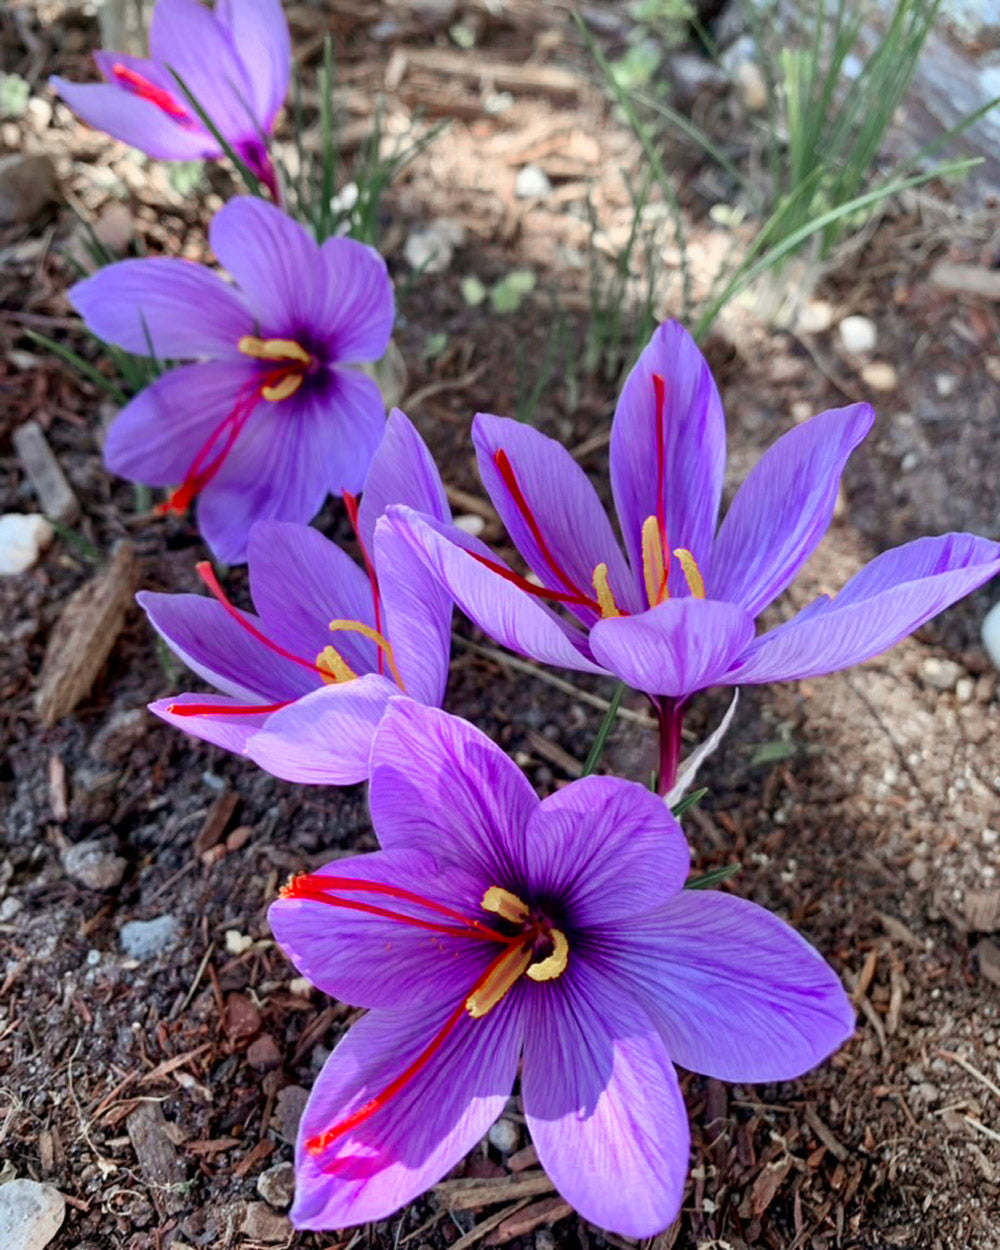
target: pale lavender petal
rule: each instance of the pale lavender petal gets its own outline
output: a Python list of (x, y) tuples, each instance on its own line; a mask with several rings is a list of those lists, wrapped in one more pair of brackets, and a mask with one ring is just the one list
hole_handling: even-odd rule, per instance
[(609, 777), (589, 777), (574, 782), (544, 800), (532, 817), (525, 840), (528, 889), (535, 897), (558, 898), (566, 923), (576, 929), (638, 914), (658, 907), (683, 887), (691, 862), (683, 833), (661, 798), (637, 783)]
[(115, 85), (107, 83), (93, 84), (78, 84), (54, 75), (49, 81), (68, 106), (83, 122), (157, 159), (174, 160), (192, 160), (216, 157), (221, 154), (218, 145), (201, 127), (190, 129), (180, 124), (155, 104)]
[(248, 558), (251, 594), (270, 637), (286, 648), (313, 659), (328, 645), (333, 645), (357, 674), (372, 672), (377, 668), (376, 646), (359, 633), (343, 631), (332, 633), (328, 627), (333, 619), (354, 620), (374, 629), (375, 621), (371, 587), (367, 575), (343, 550), (309, 525), (276, 521), (259, 521), (251, 527), (248, 548)]
[(394, 683), (373, 673), (342, 684), (328, 685), (314, 690), (287, 707), (272, 713), (265, 726), (247, 742), (245, 754), (266, 771), (287, 781), (309, 784), (346, 785), (364, 781), (369, 775), (372, 741), (389, 699), (399, 692)]
[[(273, 651), (234, 620), (218, 602), (206, 596), (190, 594), (164, 594), (142, 591), (136, 597), (154, 627), (175, 654), (197, 674), (225, 693), (244, 703), (259, 704), (294, 699), (317, 687), (321, 680), (318, 675)], [(246, 621), (260, 632), (263, 623), (251, 613), (242, 613)], [(204, 701), (211, 702), (213, 696), (207, 695)]]
[(523, 987), (525, 1034), (522, 1091), (530, 1134), (543, 1167), (560, 1193), (584, 1218), (602, 1228), (629, 1237), (648, 1237), (664, 1230), (679, 1213), (688, 1168), (689, 1136), (687, 1113), (672, 1064), (654, 1025), (637, 1004), (570, 948), (568, 970), (556, 980)]
[(372, 551), (376, 523), (390, 504), (404, 505), (444, 523), (451, 521), (450, 509), (439, 472), (425, 443), (408, 417), (399, 408), (394, 408), (388, 417), (381, 440), (371, 462), (358, 511), (358, 522), (361, 542), (367, 551)]
[(693, 598), (673, 598), (637, 616), (608, 619), (597, 623), (591, 632), (590, 641), (594, 657), (616, 676), (644, 693), (682, 698), (718, 682), (730, 680), (727, 676), (754, 636), (754, 620), (736, 604)]
[(123, 477), (153, 486), (174, 486), (183, 480), (202, 447), (231, 412), (252, 373), (244, 364), (226, 361), (206, 361), (169, 370), (137, 395), (114, 419), (104, 440), (104, 461), (110, 471)]
[(795, 680), (833, 672), (866, 661), (898, 643), (928, 620), (1000, 573), (1000, 544), (969, 534), (953, 533), (942, 536), (922, 538), (879, 555), (849, 581), (833, 600), (821, 599), (783, 625), (763, 635), (751, 645), (730, 678), (734, 684)]
[(267, 718), (268, 713), (231, 713), (184, 715), (172, 710), (180, 707), (212, 705), (222, 708), (239, 708), (245, 706), (245, 701), (209, 693), (184, 693), (172, 697), (161, 699), (147, 705), (150, 711), (169, 724), (189, 735), (222, 748), (235, 754), (244, 754), (247, 740), (261, 728)]
[(841, 474), (852, 451), (869, 434), (875, 414), (867, 403), (824, 412), (780, 437), (766, 452), (739, 489), (720, 528), (708, 565), (703, 571), (709, 597), (739, 604), (754, 618), (788, 586), (825, 533), (833, 516)]
[[(316, 1082), (301, 1122), (296, 1152), (296, 1194), (290, 1217), (297, 1228), (332, 1229), (383, 1219), (417, 1197), (449, 1171), (479, 1141), (504, 1108), (515, 1078), (522, 1033), (521, 1022), (510, 997), (478, 1021), (461, 1008), (464, 986), (452, 984), (446, 969), (440, 985), (445, 1002), (437, 1011), (417, 1014), (408, 1007), (374, 1011), (353, 1026), (331, 1055)], [(305, 1147), (307, 1139), (323, 1133), (380, 1094), (428, 1049), (458, 1006), (456, 1022), (418, 1073), (381, 1109), (314, 1157)]]
[[(610, 589), (621, 609), (629, 611), (640, 610), (644, 603), (635, 596), (632, 580), (606, 512), (586, 474), (562, 445), (521, 422), (480, 413), (473, 422), (473, 440), (483, 483), (518, 551), (546, 587), (592, 601), (595, 597), (593, 575), (597, 564), (606, 563)], [(509, 484), (505, 482), (494, 457), (505, 452), (534, 524), (533, 528), (518, 505)], [(595, 607), (567, 606), (588, 624), (600, 616)], [(540, 533), (545, 548), (540, 545), (534, 529)]]
[(330, 493), (341, 495), (346, 491), (356, 495), (362, 490), (374, 456), (385, 431), (385, 406), (377, 384), (363, 373), (347, 368), (329, 369), (326, 387), (315, 392), (312, 402), (322, 440), (326, 482)]
[(240, 294), (211, 270), (187, 260), (172, 258), (148, 258), (121, 261), (107, 266), (70, 288), (68, 298), (94, 335), (140, 356), (154, 355), (161, 360), (229, 356), (249, 364), (238, 352), (238, 340), (254, 331), (253, 317)]
[(372, 822), (381, 845), (388, 850), (396, 847), (426, 850), (445, 863), (455, 862), (482, 876), (484, 889), (493, 884), (508, 888), (522, 877), (526, 828), (538, 802), (526, 777), (498, 746), (467, 721), (401, 698), (392, 700), (374, 739), (369, 799)]
[(495, 942), (470, 936), (471, 927), (434, 908), (388, 894), (350, 888), (347, 883), (362, 881), (417, 895), (471, 920), (486, 920), (475, 888), (460, 870), (443, 868), (429, 853), (410, 850), (397, 850), (345, 857), (327, 863), (309, 876), (309, 889), (319, 889), (321, 877), (339, 883), (322, 891), (327, 897), (388, 911), (396, 918), (302, 897), (280, 897), (268, 909), (268, 921), (275, 939), (300, 973), (326, 994), (353, 1005), (370, 1008), (439, 1006), (450, 983), (456, 1003), (464, 987), (472, 987), (501, 949)]
[(440, 580), (459, 607), (479, 628), (509, 649), (543, 662), (588, 672), (603, 673), (603, 669), (587, 656), (585, 637), (559, 619), (537, 599), (482, 563), (474, 556), (479, 556), (506, 570), (507, 566), (480, 541), (455, 528), (442, 525), (403, 507), (391, 506), (387, 513), (387, 524), (408, 542), (415, 555), (423, 559), (429, 569)]
[(280, 0), (216, 0), (215, 16), (228, 30), (237, 53), (245, 67), (251, 90), (251, 101), (262, 130), (268, 132), (287, 94), (291, 68), (291, 49), (289, 29)]
[(326, 240), (321, 246), (318, 259), (313, 262), (315, 273), (315, 293), (312, 320), (317, 332), (328, 345), (328, 360), (348, 363), (379, 360), (387, 348), (395, 317), (395, 305), (392, 285), (385, 262), (375, 249), (349, 238), (336, 237)]
[(689, 1069), (727, 1081), (756, 1082), (793, 1079), (813, 1067), (840, 1046), (854, 1031), (854, 1012), (838, 977), (815, 949), (785, 923), (749, 901), (713, 891), (683, 891), (656, 913), (619, 922), (607, 931), (602, 953), (608, 976), (630, 980), (659, 1027), (672, 1060)]

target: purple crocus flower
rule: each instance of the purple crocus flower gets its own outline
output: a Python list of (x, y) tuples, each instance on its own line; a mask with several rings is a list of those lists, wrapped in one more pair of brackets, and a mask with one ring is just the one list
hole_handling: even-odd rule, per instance
[(239, 285), (233, 287), (208, 268), (175, 257), (128, 260), (108, 266), (70, 289), (70, 299), (94, 334), (135, 354), (196, 361), (168, 371), (128, 403), (109, 429), (103, 453), (110, 471), (154, 487), (182, 483), (164, 507), (184, 511), (197, 496), (199, 528), (216, 556), (226, 564), (244, 561), (250, 525), (259, 518), (309, 522), (329, 493), (359, 492), (385, 426), (383, 403), (376, 383), (347, 363), (379, 359), (387, 345), (394, 318), (394, 299), (384, 261), (373, 249), (348, 238), (331, 238), (319, 247), (304, 228), (274, 206), (246, 196), (227, 203), (212, 220), (209, 239), (215, 254)]
[(839, 981), (817, 952), (784, 923), (752, 903), (719, 892), (683, 891), (690, 860), (681, 830), (661, 800), (634, 782), (588, 777), (539, 802), (521, 771), (482, 733), (461, 719), (395, 697), (383, 717), (372, 747), (371, 816), (382, 850), (329, 863), (318, 872), (292, 879), (268, 912), (273, 934), (300, 971), (326, 993), (371, 1010), (341, 1040), (319, 1075), (301, 1121), (296, 1152), (297, 1185), (291, 1220), (298, 1228), (338, 1228), (384, 1218), (435, 1183), (473, 1147), (504, 1108), (523, 1056), (521, 1090), (527, 1122), (541, 1163), (563, 1196), (588, 1220), (623, 1235), (641, 1237), (663, 1230), (679, 1212), (688, 1164), (690, 1130), (673, 1063), (725, 1080), (750, 1082), (793, 1079), (819, 1062), (851, 1036), (854, 1014)]
[(626, 554), (585, 473), (562, 446), (522, 423), (482, 413), (474, 419), (473, 437), (485, 486), (515, 545), (538, 579), (531, 581), (512, 570), (478, 540), (402, 509), (391, 509), (388, 523), (419, 552), (468, 616), (503, 645), (535, 659), (584, 671), (611, 674), (651, 696), (661, 723), (661, 789), (668, 790), (675, 776), (683, 706), (694, 693), (709, 686), (794, 680), (830, 673), (876, 656), (1000, 571), (1000, 544), (962, 532), (923, 538), (879, 555), (849, 581), (835, 598), (824, 595), (778, 627), (757, 637), (754, 618), (788, 586), (821, 539), (831, 519), (843, 466), (873, 425), (873, 410), (865, 403), (826, 411), (779, 438), (747, 477), (717, 530), (725, 460), (725, 428), (721, 401), (704, 357), (680, 324), (660, 325), (625, 383), (613, 420), (610, 449), (611, 484)]
[(280, 0), (217, 0), (214, 13), (195, 0), (158, 0), (151, 18), (148, 59), (110, 51), (95, 52), (95, 60), (106, 81), (100, 84), (77, 84), (55, 76), (50, 83), (83, 121), (156, 158), (171, 160), (216, 159), (223, 155), (222, 148), (191, 106), (170, 71), (175, 71), (231, 148), (276, 196), (276, 178), (265, 143), (287, 92), (291, 63), (290, 36)]
[(350, 495), (347, 502), (365, 562), (365, 571), (315, 529), (295, 523), (259, 522), (250, 530), (248, 579), (259, 617), (230, 605), (207, 562), (198, 569), (217, 601), (199, 595), (140, 592), (138, 600), (171, 650), (226, 697), (187, 693), (150, 704), (151, 711), (188, 733), (248, 757), (278, 777), (300, 782), (347, 784), (367, 778), (372, 736), (390, 697), (403, 691), (418, 700), (439, 705), (445, 692), (450, 648), (451, 599), (397, 536), (375, 524), (389, 502), (405, 501), (446, 523), (450, 515), (440, 478), (425, 445), (404, 413), (394, 409), (368, 476), (359, 508)]

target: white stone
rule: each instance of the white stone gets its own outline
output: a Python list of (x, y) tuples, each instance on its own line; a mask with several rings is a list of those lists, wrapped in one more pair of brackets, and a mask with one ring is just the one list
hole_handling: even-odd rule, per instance
[(954, 375), (948, 374), (938, 374), (935, 379), (935, 385), (938, 396), (942, 398), (950, 398), (955, 392), (958, 385), (958, 380)]
[(13, 576), (26, 571), (35, 565), (42, 551), (52, 542), (54, 531), (50, 523), (41, 514), (29, 514), (7, 513), (0, 517), (0, 575)]
[(0, 1186), (0, 1245), (5, 1250), (43, 1250), (56, 1234), (64, 1221), (66, 1204), (62, 1195), (54, 1186), (27, 1179), (17, 1179)]
[(408, 264), (418, 272), (432, 274), (444, 272), (449, 268), (456, 247), (461, 246), (465, 239), (465, 229), (458, 223), (442, 219), (429, 226), (413, 231), (408, 237), (404, 246), (404, 256)]
[(981, 635), (984, 648), (995, 666), (1000, 670), (1000, 602), (997, 602), (989, 611), (983, 621)]
[(525, 199), (542, 198), (546, 197), (551, 193), (552, 187), (550, 180), (543, 170), (534, 165), (527, 165), (519, 170), (515, 180), (515, 194), (518, 198)]
[(939, 691), (944, 692), (954, 690), (958, 682), (966, 673), (961, 665), (952, 660), (938, 657), (929, 657), (922, 662), (920, 669), (920, 675), (925, 684)]
[(842, 319), (838, 326), (841, 342), (846, 352), (851, 355), (861, 355), (874, 351), (877, 340), (877, 332), (875, 324), (869, 318), (858, 315), (851, 315)]
[(122, 925), (119, 936), (123, 950), (127, 956), (140, 960), (150, 958), (175, 945), (178, 934), (178, 923), (172, 915), (162, 915), (147, 921), (139, 920), (129, 921)]
[(738, 64), (733, 73), (733, 84), (741, 104), (749, 113), (764, 113), (768, 106), (768, 93), (767, 84), (763, 73), (756, 61), (747, 60)]
[(887, 392), (895, 390), (898, 384), (898, 377), (896, 369), (890, 362), (882, 361), (872, 361), (861, 370), (861, 377), (864, 383), (872, 390), (880, 392)]
[(454, 518), (454, 525), (462, 531), (474, 537), (479, 537), (484, 531), (486, 524), (485, 519), (481, 516), (474, 514), (468, 513), (459, 515)]
[(501, 1118), (492, 1125), (488, 1132), (488, 1140), (501, 1154), (509, 1154), (516, 1150), (520, 1141), (520, 1128), (516, 1123), (506, 1118)]
[(801, 310), (796, 327), (799, 333), (808, 334), (822, 333), (830, 329), (834, 319), (834, 307), (828, 300), (815, 299), (807, 302)]

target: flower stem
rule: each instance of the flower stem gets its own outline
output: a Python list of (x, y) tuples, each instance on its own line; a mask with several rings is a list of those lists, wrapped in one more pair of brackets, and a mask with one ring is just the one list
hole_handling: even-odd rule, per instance
[(659, 745), (660, 763), (657, 790), (660, 795), (666, 795), (672, 788), (676, 780), (680, 756), (681, 734), (683, 718), (683, 704), (679, 699), (664, 697), (654, 703), (659, 729)]

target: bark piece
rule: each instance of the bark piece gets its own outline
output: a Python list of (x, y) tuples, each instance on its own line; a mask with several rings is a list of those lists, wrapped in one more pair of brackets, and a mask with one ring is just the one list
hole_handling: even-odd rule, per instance
[(167, 1125), (159, 1102), (141, 1103), (128, 1117), (126, 1127), (143, 1176), (149, 1186), (153, 1202), (161, 1216), (176, 1214), (185, 1208), (184, 1191), (186, 1187), (185, 1170), (176, 1148), (167, 1133)]

